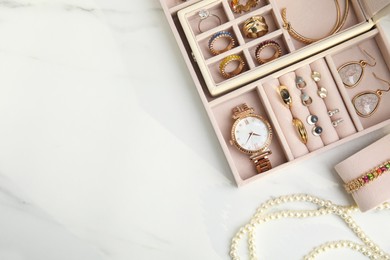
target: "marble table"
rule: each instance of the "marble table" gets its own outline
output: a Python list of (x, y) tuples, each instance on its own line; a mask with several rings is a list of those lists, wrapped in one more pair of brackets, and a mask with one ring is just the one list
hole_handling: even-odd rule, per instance
[[(353, 200), (342, 191), (341, 181), (333, 169), (336, 163), (390, 132), (388, 127), (304, 162), (295, 165), (255, 183), (238, 189), (235, 184), (227, 163), (157, 0), (134, 1), (118, 0), (0, 0), (0, 179), (0, 260), (54, 260), (195, 259), (228, 259), (230, 240), (240, 226), (246, 223), (259, 204), (270, 198), (285, 194), (302, 193), (312, 194), (342, 204), (352, 204)], [(329, 216), (311, 220), (281, 221), (261, 227), (260, 255), (266, 259), (299, 259), (313, 247), (324, 241), (355, 238), (338, 218)], [(383, 249), (390, 253), (390, 235), (389, 212), (356, 215), (358, 222)], [(325, 254), (322, 259), (364, 259), (361, 255), (345, 250)], [(390, 18), (386, 22), (390, 36)]]

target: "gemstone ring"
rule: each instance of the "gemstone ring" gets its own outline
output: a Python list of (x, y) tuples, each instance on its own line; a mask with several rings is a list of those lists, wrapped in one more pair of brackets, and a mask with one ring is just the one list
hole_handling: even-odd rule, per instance
[(212, 14), (208, 11), (210, 10), (203, 9), (198, 12), (198, 15), (200, 19), (198, 25), (198, 29), (200, 33), (201, 33), (205, 32), (201, 29), (201, 24), (206, 20), (209, 18), (214, 18), (214, 20), (216, 20), (218, 24), (218, 26), (222, 24), (221, 18), (214, 14)]

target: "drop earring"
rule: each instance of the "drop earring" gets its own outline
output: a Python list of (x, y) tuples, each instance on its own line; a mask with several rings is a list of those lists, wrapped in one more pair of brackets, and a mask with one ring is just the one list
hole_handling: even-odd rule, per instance
[(362, 49), (360, 49), (365, 55), (371, 59), (372, 63), (367, 62), (369, 61), (364, 60), (356, 61), (352, 61), (344, 64), (338, 68), (338, 72), (341, 78), (343, 83), (346, 88), (353, 88), (357, 86), (360, 82), (362, 79), (364, 74), (364, 70), (367, 65), (371, 67), (375, 66), (376, 62), (375, 58), (366, 51)]
[(355, 109), (358, 115), (365, 118), (370, 116), (374, 114), (377, 110), (384, 92), (389, 92), (390, 90), (390, 82), (378, 77), (375, 73), (373, 73), (374, 77), (380, 81), (381, 81), (385, 83), (389, 86), (387, 89), (378, 89), (375, 91), (365, 91), (357, 94), (357, 95), (353, 97), (352, 102)]

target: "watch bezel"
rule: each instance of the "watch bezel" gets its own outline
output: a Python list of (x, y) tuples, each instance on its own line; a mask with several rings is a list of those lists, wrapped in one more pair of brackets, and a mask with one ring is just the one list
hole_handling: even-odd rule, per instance
[[(236, 119), (232, 126), (231, 131), (231, 139), (234, 146), (240, 151), (247, 154), (253, 154), (261, 152), (263, 152), (268, 149), (271, 143), (273, 134), (271, 126), (269, 122), (263, 117), (257, 114), (248, 114), (243, 116)], [(235, 130), (239, 122), (244, 119), (250, 117), (254, 117), (262, 121), (266, 126), (268, 130), (268, 135), (267, 139), (265, 143), (260, 149), (252, 151), (253, 150), (248, 150), (239, 145), (239, 144), (236, 139), (235, 134)]]

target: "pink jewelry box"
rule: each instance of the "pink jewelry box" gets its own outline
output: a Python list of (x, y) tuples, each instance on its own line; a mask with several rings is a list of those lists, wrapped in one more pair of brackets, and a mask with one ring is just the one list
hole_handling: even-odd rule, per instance
[[(363, 175), (373, 169), (390, 160), (390, 135), (387, 135), (371, 145), (336, 165), (335, 168), (338, 173), (344, 182), (347, 183)], [(387, 201), (390, 201), (390, 174), (386, 172), (376, 179), (368, 183), (356, 191), (352, 192), (352, 196), (362, 212), (364, 212), (372, 209)]]
[[(373, 78), (372, 71), (385, 80), (390, 81), (390, 42), (383, 34), (382, 26), (376, 23), (381, 17), (390, 12), (390, 0), (382, 1), (351, 1), (351, 13), (341, 32), (306, 46), (291, 38), (287, 31), (283, 28), (280, 16), (280, 10), (283, 5), (287, 7), (290, 22), (300, 30), (302, 34), (314, 37), (326, 34), (335, 22), (336, 16), (330, 16), (335, 7), (328, 3), (323, 6), (315, 6), (317, 16), (326, 19), (320, 22), (308, 23), (305, 1), (285, 1), (263, 0), (250, 12), (239, 15), (233, 13), (229, 7), (230, 2), (221, 0), (205, 1), (160, 0), (163, 8), (196, 87), (210, 119), (238, 186), (243, 185), (262, 178), (294, 163), (298, 160), (303, 160), (390, 124), (390, 111), (389, 107), (390, 93), (383, 95), (376, 111), (372, 116), (365, 118), (358, 116), (351, 99), (361, 92), (387, 88), (386, 84)], [(247, 155), (239, 151), (231, 145), (232, 107), (245, 103), (269, 121), (273, 129), (273, 140), (270, 147), (272, 154), (270, 158), (273, 169), (261, 174), (257, 174), (254, 166)], [(241, 34), (241, 25), (245, 19), (256, 14), (263, 14), (272, 19), (271, 30), (263, 39), (279, 39), (285, 53), (280, 59), (259, 66), (253, 58), (253, 52), (256, 46), (262, 39), (247, 40)], [(207, 82), (206, 73), (221, 81), (217, 64), (227, 55), (237, 53), (242, 54), (249, 66), (246, 71), (230, 80), (237, 82), (226, 89), (213, 91), (213, 88), (220, 88), (224, 82), (211, 86)], [(220, 16), (221, 25), (199, 34), (194, 34), (192, 40), (184, 31), (178, 17), (178, 12), (182, 9), (183, 17), (188, 17), (190, 27), (196, 30), (197, 24), (196, 7), (202, 8), (208, 5), (213, 13)], [(375, 67), (366, 66), (361, 80), (358, 86), (350, 89), (345, 87), (336, 69), (349, 62), (368, 59), (361, 49), (375, 57), (376, 63)], [(237, 38), (238, 46), (224, 54), (212, 56), (206, 52), (208, 37), (223, 29), (229, 29)], [(300, 93), (295, 87), (295, 76), (301, 76), (307, 83), (306, 91), (313, 99), (313, 104), (306, 108), (300, 102)], [(291, 121), (293, 117), (301, 119), (309, 135), (309, 139), (306, 145), (301, 142)], [(293, 109), (289, 111), (282, 102), (278, 92), (279, 85), (288, 86), (294, 101)], [(311, 131), (312, 127), (305, 121), (308, 115), (317, 115), (324, 133), (319, 137), (313, 137)], [(316, 93), (319, 86), (325, 86), (329, 95), (322, 100)], [(321, 73), (321, 82), (315, 82), (311, 77), (313, 70)], [(332, 117), (328, 117), (328, 112), (336, 109), (340, 111)], [(336, 128), (331, 124), (338, 119), (344, 119)], [(190, 46), (189, 41), (196, 41), (197, 48)], [(186, 8), (191, 10), (187, 16)], [(201, 71), (202, 66), (208, 71)], [(219, 81), (212, 78), (212, 83)], [(340, 1), (343, 7), (344, 1)]]

